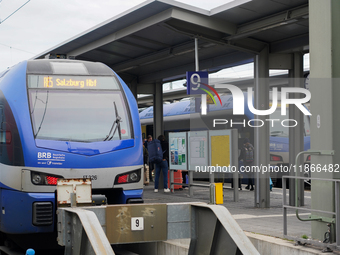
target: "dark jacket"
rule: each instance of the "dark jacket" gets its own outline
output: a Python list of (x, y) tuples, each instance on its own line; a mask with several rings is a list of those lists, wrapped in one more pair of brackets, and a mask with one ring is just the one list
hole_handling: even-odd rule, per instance
[(149, 141), (145, 141), (143, 144), (147, 150), (148, 142)]
[(144, 164), (147, 164), (148, 162), (148, 158), (149, 154), (147, 149), (143, 144), (143, 158)]
[(166, 159), (169, 163), (169, 144), (166, 140), (162, 140), (161, 142), (160, 140), (161, 144), (163, 153), (163, 159)]
[(239, 156), (238, 160), (243, 160), (243, 163), (249, 165), (253, 164), (253, 162), (247, 162), (246, 159), (246, 149), (251, 148), (254, 152), (254, 146), (253, 148), (252, 144), (249, 143), (248, 145), (244, 145), (241, 149), (241, 152)]

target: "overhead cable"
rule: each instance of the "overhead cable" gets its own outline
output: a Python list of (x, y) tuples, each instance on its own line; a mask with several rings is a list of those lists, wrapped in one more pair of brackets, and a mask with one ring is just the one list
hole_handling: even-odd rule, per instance
[[(18, 11), (29, 2), (32, 0), (29, 0), (21, 6), (11, 14), (8, 16), (3, 20), (1, 21), (0, 19), (0, 24), (1, 24), (9, 18)], [(3, 0), (0, 1), (1, 2)]]
[(10, 46), (2, 43), (0, 43), (0, 45), (13, 49), (24, 52), (29, 53), (35, 55), (37, 54), (35, 53), (34, 53), (24, 50)]

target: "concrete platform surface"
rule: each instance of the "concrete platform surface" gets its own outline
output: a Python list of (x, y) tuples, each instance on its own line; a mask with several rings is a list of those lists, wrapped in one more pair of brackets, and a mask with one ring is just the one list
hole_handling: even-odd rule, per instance
[[(243, 190), (239, 192), (239, 202), (233, 202), (233, 189), (224, 189), (224, 205), (244, 231), (276, 237), (283, 238), (283, 228), (282, 189), (274, 188), (270, 193), (270, 208), (262, 209), (254, 207), (254, 191), (245, 190), (246, 185), (242, 185)], [(209, 203), (209, 188), (201, 187), (194, 187), (194, 196), (190, 198), (188, 190), (177, 190), (173, 193), (165, 193), (160, 189), (158, 193), (154, 193), (154, 183), (151, 182), (149, 185), (144, 187), (144, 199), (145, 203), (164, 203), (187, 202), (204, 202)], [(311, 226), (310, 222), (304, 222), (300, 221), (296, 218), (295, 211), (293, 210), (288, 211), (288, 235), (299, 237), (306, 236), (311, 237)], [(310, 208), (311, 196), (310, 191), (305, 191), (305, 207)], [(308, 213), (300, 213), (300, 216), (307, 217)], [(230, 188), (230, 182), (224, 185)]]

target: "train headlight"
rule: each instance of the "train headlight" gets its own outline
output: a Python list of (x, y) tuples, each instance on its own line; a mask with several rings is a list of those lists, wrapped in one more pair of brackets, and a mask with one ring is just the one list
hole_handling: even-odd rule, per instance
[(135, 182), (139, 180), (137, 173), (134, 172), (130, 174), (129, 177), (132, 182)]
[(41, 174), (36, 173), (32, 173), (32, 183), (36, 185), (42, 184), (42, 179), (40, 175)]
[(57, 180), (60, 178), (64, 178), (61, 176), (59, 176), (46, 173), (34, 172), (32, 170), (31, 175), (31, 180), (34, 185), (51, 185), (56, 186), (57, 184)]
[(139, 169), (134, 171), (122, 174), (116, 176), (114, 184), (123, 184), (139, 182), (141, 178), (141, 170)]

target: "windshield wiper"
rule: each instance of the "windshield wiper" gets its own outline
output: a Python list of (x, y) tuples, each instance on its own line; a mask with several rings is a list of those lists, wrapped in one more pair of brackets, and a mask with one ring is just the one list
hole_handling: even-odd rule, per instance
[[(104, 140), (105, 141), (107, 141), (112, 140), (112, 139), (114, 136), (118, 128), (118, 130), (119, 139), (121, 140), (121, 130), (120, 123), (121, 121), (122, 123), (121, 118), (118, 114), (118, 112), (117, 107), (115, 102), (113, 102), (114, 105), (116, 118), (112, 125), (110, 130), (108, 134)], [(110, 136), (111, 133), (114, 127), (115, 127), (115, 128), (111, 137)]]
[[(48, 100), (48, 95), (49, 91), (47, 91), (46, 100), (44, 112), (42, 117), (41, 122), (37, 131), (35, 135), (34, 134), (34, 138), (36, 138), (38, 134), (41, 129), (45, 116), (47, 108)], [(39, 99), (39, 100), (43, 102), (43, 101)]]

